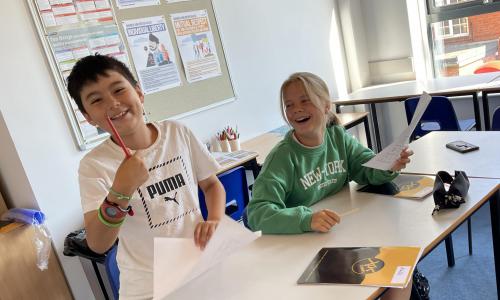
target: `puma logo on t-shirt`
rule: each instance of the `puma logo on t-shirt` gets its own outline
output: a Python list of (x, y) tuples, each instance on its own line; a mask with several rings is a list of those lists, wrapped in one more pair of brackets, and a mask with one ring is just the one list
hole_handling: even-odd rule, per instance
[(186, 185), (183, 175), (180, 173), (178, 174), (173, 176), (165, 179), (161, 181), (157, 182), (146, 187), (146, 189), (150, 197), (150, 199), (155, 199), (153, 198), (157, 195), (161, 196), (168, 192), (170, 192), (178, 189)]
[(165, 202), (172, 201), (174, 201), (178, 206), (179, 204), (176, 199), (177, 195), (177, 191), (176, 191), (174, 196), (173, 198), (169, 197), (168, 196), (164, 197)]

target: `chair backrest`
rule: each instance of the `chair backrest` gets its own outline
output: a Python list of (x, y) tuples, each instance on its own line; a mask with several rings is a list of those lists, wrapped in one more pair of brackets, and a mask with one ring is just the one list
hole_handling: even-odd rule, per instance
[[(460, 131), (460, 126), (454, 109), (449, 98), (442, 96), (432, 96), (432, 99), (415, 129), (410, 138), (411, 141), (432, 131)], [(405, 100), (404, 104), (408, 123), (410, 123), (416, 109), (420, 97), (415, 97)]]
[(500, 131), (500, 106), (498, 107), (497, 107), (493, 115), (492, 120), (491, 130)]
[(120, 272), (116, 261), (116, 257), (118, 245), (116, 243), (108, 252), (106, 256), (104, 264), (105, 264), (106, 274), (107, 272), (109, 282), (113, 293), (114, 299), (119, 299), (119, 286), (120, 288), (119, 276)]
[[(238, 221), (242, 218), (243, 211), (249, 201), (248, 185), (247, 184), (245, 169), (244, 167), (237, 167), (221, 174), (217, 176), (221, 182), (225, 189), (226, 195), (226, 215), (228, 215), (235, 220)], [(199, 188), (199, 196), (200, 208), (203, 218), (207, 219), (207, 210), (203, 192)]]

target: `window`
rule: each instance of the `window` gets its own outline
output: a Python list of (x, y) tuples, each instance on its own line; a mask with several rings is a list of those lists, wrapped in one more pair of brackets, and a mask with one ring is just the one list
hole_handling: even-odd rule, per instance
[(469, 29), (468, 18), (467, 17), (463, 18), (460, 18), (433, 23), (432, 29), (433, 35), (436, 39), (457, 38), (455, 37), (468, 36), (469, 34)]
[(500, 0), (427, 0), (428, 18), (428, 26), (431, 51), (432, 52), (435, 77), (460, 76), (481, 73), (487, 71), (496, 71), (495, 69), (487, 66), (500, 65)]

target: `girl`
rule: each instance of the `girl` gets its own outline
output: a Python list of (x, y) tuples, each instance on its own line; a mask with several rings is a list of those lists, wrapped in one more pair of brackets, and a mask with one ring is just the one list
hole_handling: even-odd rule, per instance
[[(265, 233), (299, 233), (312, 231), (327, 232), (336, 224), (340, 222), (340, 216), (332, 210), (326, 209), (314, 212), (309, 207), (324, 198), (339, 192), (351, 179), (360, 184), (380, 184), (391, 181), (409, 162), (413, 152), (407, 148), (402, 151), (399, 159), (390, 171), (382, 171), (361, 166), (375, 155), (371, 150), (363, 146), (342, 127), (337, 125), (337, 117), (332, 111), (332, 104), (327, 86), (323, 80), (314, 74), (303, 72), (293, 74), (282, 84), (280, 94), (283, 117), (293, 129), (289, 131), (281, 142), (275, 146), (267, 158), (253, 188), (253, 197), (248, 206), (248, 225), (254, 230), (261, 230)], [(391, 289), (386, 295), (390, 298), (393, 293), (398, 298), (409, 299), (410, 287), (402, 290)]]

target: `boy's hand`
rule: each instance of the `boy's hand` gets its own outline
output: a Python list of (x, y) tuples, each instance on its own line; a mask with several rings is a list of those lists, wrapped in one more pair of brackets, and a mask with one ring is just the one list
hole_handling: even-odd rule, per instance
[(113, 184), (113, 190), (121, 193), (127, 195), (132, 195), (136, 189), (144, 183), (149, 177), (149, 173), (147, 168), (142, 157), (142, 151), (138, 149), (129, 159), (125, 158), (117, 170)]
[(195, 245), (199, 247), (202, 251), (204, 249), (211, 237), (215, 231), (218, 225), (219, 221), (203, 221), (199, 223), (198, 223), (195, 229), (194, 233), (194, 237)]
[(391, 169), (392, 170), (390, 171), (397, 172), (405, 168), (407, 164), (411, 161), (409, 157), (414, 154), (414, 152), (406, 146), (401, 152), (400, 154), (400, 158), (396, 161), (394, 165)]
[(334, 212), (328, 209), (325, 209), (314, 213), (312, 216), (311, 224), (311, 228), (313, 231), (326, 233), (326, 232), (330, 231), (331, 228), (338, 223), (340, 223), (340, 216)]

